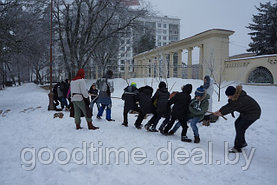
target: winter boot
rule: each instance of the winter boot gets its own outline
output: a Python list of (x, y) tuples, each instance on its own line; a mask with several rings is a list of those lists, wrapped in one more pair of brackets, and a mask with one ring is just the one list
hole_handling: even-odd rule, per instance
[(186, 142), (191, 142), (193, 141), (186, 136), (182, 136), (181, 141)]
[(149, 130), (151, 132), (158, 132), (158, 130), (156, 128), (152, 127), (150, 127)]
[(140, 125), (136, 125), (134, 126), (138, 129), (141, 129), (142, 127), (141, 123)]
[(146, 122), (148, 123), (144, 125), (144, 128), (149, 131), (149, 129), (151, 125), (151, 123), (150, 122)]
[(99, 127), (95, 127), (92, 123), (93, 122), (89, 122), (87, 123), (88, 127), (89, 130), (94, 130), (99, 129)]
[(234, 147), (228, 150), (230, 151), (227, 152), (232, 153), (241, 153), (242, 152), (241, 148), (236, 148)]
[(97, 114), (96, 118), (98, 119), (102, 119), (100, 115), (99, 117)]
[(168, 134), (169, 135), (174, 135), (174, 131), (172, 130), (170, 130)]
[(80, 127), (80, 122), (79, 124), (76, 124), (76, 130), (82, 129), (81, 125)]
[(194, 136), (194, 139), (195, 137), (194, 143), (200, 143), (200, 137), (198, 136)]
[(113, 119), (105, 119), (108, 121), (116, 121)]
[(128, 127), (128, 123), (122, 123), (123, 126)]

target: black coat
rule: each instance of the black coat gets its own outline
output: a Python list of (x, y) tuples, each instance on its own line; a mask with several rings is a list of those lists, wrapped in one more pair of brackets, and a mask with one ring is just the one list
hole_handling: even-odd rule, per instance
[(143, 87), (142, 87), (138, 89), (139, 93), (138, 96), (140, 108), (143, 114), (144, 113), (152, 113), (154, 112), (154, 108), (153, 103), (151, 99), (152, 94), (153, 92), (153, 88), (149, 86), (145, 86)]
[(158, 89), (152, 98), (152, 101), (155, 102), (156, 106), (155, 104), (156, 109), (156, 113), (164, 115), (168, 113), (169, 113), (169, 106), (168, 104), (170, 93), (169, 93), (167, 88), (160, 88), (162, 89)]
[(261, 109), (259, 105), (252, 97), (248, 96), (246, 92), (244, 91), (243, 91), (241, 86), (237, 86), (236, 89), (236, 91), (232, 99), (228, 100), (228, 104), (224, 105), (226, 106), (221, 107), (220, 112), (224, 115), (231, 113), (232, 113), (235, 111), (239, 112), (240, 113), (240, 117), (245, 118), (243, 119), (254, 121), (260, 118), (261, 113)]
[(170, 107), (173, 103), (174, 105), (172, 109), (171, 115), (176, 118), (180, 120), (181, 119), (187, 119), (187, 117), (189, 113), (189, 105), (191, 101), (191, 95), (190, 97), (191, 90), (184, 89), (183, 92), (177, 92), (176, 95), (169, 100), (169, 105)]
[(138, 105), (136, 103), (138, 100), (138, 93), (139, 93), (136, 87), (132, 86), (129, 86), (125, 88), (121, 98), (122, 98), (123, 101), (124, 99), (124, 109), (127, 110), (133, 110), (137, 109)]
[(88, 92), (89, 94), (93, 94), (91, 96), (91, 102), (92, 100), (96, 101), (96, 97), (98, 96), (98, 90), (97, 89), (93, 89), (91, 86)]

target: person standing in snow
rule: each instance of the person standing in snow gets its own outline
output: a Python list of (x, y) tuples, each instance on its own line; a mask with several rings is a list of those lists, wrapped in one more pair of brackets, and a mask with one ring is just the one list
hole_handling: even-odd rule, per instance
[(80, 116), (84, 115), (87, 121), (88, 129), (93, 130), (99, 129), (99, 127), (95, 127), (92, 123), (91, 114), (91, 112), (89, 108), (89, 97), (88, 92), (86, 88), (86, 84), (84, 79), (85, 73), (83, 69), (79, 69), (75, 78), (73, 79), (72, 80), (70, 84), (71, 94), (71, 100), (73, 104), (74, 111), (74, 115), (76, 127), (77, 130), (82, 128), (80, 127), (81, 122)]
[(106, 120), (109, 121), (113, 121), (115, 120), (111, 119), (111, 109), (112, 105), (111, 94), (114, 90), (113, 81), (111, 81), (112, 75), (113, 77), (113, 72), (110, 70), (108, 70), (104, 76), (96, 81), (96, 85), (97, 89), (99, 89), (100, 93), (99, 91), (98, 101), (97, 102), (101, 104), (101, 106), (97, 115), (97, 119), (101, 119), (101, 115), (102, 116), (105, 109), (106, 107)]
[(96, 85), (97, 84), (93, 83), (90, 88), (88, 92), (91, 98), (90, 106), (92, 113), (93, 116), (93, 109), (95, 102), (96, 104), (99, 112), (100, 106), (98, 102), (97, 103), (98, 95), (98, 90), (96, 89)]
[(64, 107), (68, 107), (68, 102), (67, 104), (65, 89), (66, 89), (66, 85), (64, 81), (63, 80), (60, 84), (59, 86), (58, 84), (57, 91), (58, 97), (61, 103), (61, 108), (63, 111)]
[(186, 137), (188, 127), (187, 125), (187, 121), (189, 113), (189, 105), (191, 101), (191, 97), (190, 94), (192, 90), (192, 86), (191, 84), (187, 84), (182, 87), (182, 92), (177, 92), (176, 95), (169, 100), (169, 106), (174, 105), (172, 109), (171, 116), (171, 118), (169, 122), (164, 129), (164, 130), (161, 131), (162, 134), (167, 135), (169, 130), (170, 130), (176, 120), (178, 120), (183, 129), (182, 132), (181, 136), (181, 140), (187, 142), (191, 142), (191, 140)]
[(130, 110), (134, 111), (139, 112), (138, 103), (137, 105), (138, 97), (138, 91), (136, 87), (136, 83), (134, 82), (132, 82), (130, 86), (128, 86), (124, 89), (124, 93), (122, 95), (121, 99), (124, 100), (124, 106), (123, 117), (123, 121), (122, 125), (126, 127), (128, 127), (128, 113)]
[(209, 107), (209, 103), (208, 99), (210, 98), (203, 87), (204, 86), (200, 86), (195, 92), (195, 97), (191, 102), (189, 106), (190, 115), (189, 116), (189, 121), (194, 134), (194, 143), (199, 143), (200, 141), (200, 139), (197, 124), (200, 120), (202, 120)]
[(166, 119), (166, 123), (169, 119), (169, 109), (168, 102), (170, 94), (166, 86), (166, 83), (162, 81), (162, 82), (159, 83), (158, 89), (152, 98), (152, 100), (154, 103), (155, 111), (153, 116), (152, 117), (144, 127), (145, 127), (145, 129), (151, 132), (158, 132), (158, 130), (156, 130), (156, 127), (159, 121), (162, 117), (165, 117)]
[(153, 89), (153, 88), (149, 86), (145, 86), (138, 89), (139, 92), (138, 97), (140, 108), (139, 114), (135, 123), (135, 127), (138, 129), (140, 129), (142, 128), (142, 124), (141, 124), (145, 116), (149, 113), (153, 113), (154, 112), (154, 108), (153, 103), (151, 97), (152, 97)]
[(218, 118), (218, 116), (215, 116), (212, 114), (208, 112), (212, 112), (212, 108), (213, 102), (212, 97), (214, 90), (213, 83), (214, 83), (212, 78), (210, 78), (207, 74), (204, 78), (204, 82), (203, 86), (207, 94), (210, 96), (209, 101), (209, 106), (208, 111), (205, 115), (203, 119), (203, 125), (208, 126), (210, 125), (210, 121), (213, 117), (213, 120), (217, 120)]
[(240, 113), (240, 116), (236, 119), (235, 123), (236, 135), (234, 143), (234, 147), (228, 152), (234, 153), (238, 153), (242, 152), (242, 148), (247, 146), (247, 143), (245, 139), (245, 133), (248, 127), (254, 123), (254, 122), (260, 118), (261, 114), (261, 109), (259, 105), (252, 97), (248, 96), (246, 92), (242, 90), (242, 86), (237, 86), (236, 88), (232, 86), (230, 86), (226, 89), (225, 93), (228, 98), (228, 103), (219, 109), (219, 110), (213, 113), (218, 116), (226, 115), (230, 113), (231, 113), (234, 118), (234, 116), (233, 112), (236, 111)]

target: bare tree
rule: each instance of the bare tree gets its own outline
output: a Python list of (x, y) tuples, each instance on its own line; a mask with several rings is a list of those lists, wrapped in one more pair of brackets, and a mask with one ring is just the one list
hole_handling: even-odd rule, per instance
[[(57, 0), (55, 15), (58, 27), (57, 26), (58, 37), (66, 69), (70, 77), (73, 75), (77, 68), (85, 68), (92, 58), (98, 54), (95, 53), (101, 49), (98, 48), (103, 48), (103, 44), (104, 42), (108, 43), (115, 40), (118, 34), (134, 24), (135, 20), (139, 17), (145, 15), (145, 7), (135, 10), (134, 10), (127, 6), (120, 0), (75, 0), (68, 5), (65, 0)], [(104, 61), (112, 55), (106, 53), (103, 57)]]

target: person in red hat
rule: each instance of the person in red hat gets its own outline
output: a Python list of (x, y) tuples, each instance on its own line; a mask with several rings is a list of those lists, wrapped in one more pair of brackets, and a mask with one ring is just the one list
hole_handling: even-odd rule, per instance
[(79, 69), (75, 78), (73, 79), (72, 80), (70, 84), (71, 92), (71, 100), (73, 104), (74, 111), (74, 115), (76, 127), (77, 130), (82, 128), (80, 127), (81, 122), (80, 116), (84, 115), (87, 121), (88, 129), (93, 130), (99, 129), (99, 127), (95, 127), (92, 123), (92, 116), (91, 111), (89, 107), (89, 96), (88, 92), (86, 88), (86, 84), (84, 78), (85, 74), (84, 69)]

